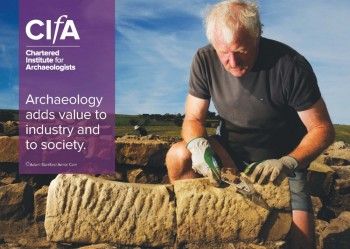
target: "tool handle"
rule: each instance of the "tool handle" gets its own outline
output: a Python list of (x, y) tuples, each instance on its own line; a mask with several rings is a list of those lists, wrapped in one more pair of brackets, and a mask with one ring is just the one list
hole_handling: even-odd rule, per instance
[(254, 162), (252, 163), (247, 166), (246, 167), (243, 172), (244, 174), (249, 175), (260, 162)]

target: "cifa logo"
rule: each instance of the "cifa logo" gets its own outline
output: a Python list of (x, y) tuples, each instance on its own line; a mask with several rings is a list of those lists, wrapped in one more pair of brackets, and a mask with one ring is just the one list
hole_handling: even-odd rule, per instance
[[(58, 37), (59, 40), (64, 40), (68, 37), (71, 37), (76, 40), (80, 40), (80, 38), (77, 30), (73, 20), (68, 19), (68, 15), (61, 15), (57, 20), (53, 22), (53, 26), (51, 20), (47, 20), (44, 22), (38, 19), (34, 19), (28, 22), (25, 29), (27, 35), (30, 39), (35, 40), (40, 40), (42, 39), (51, 40), (54, 45)], [(39, 33), (33, 34), (32, 27), (36, 25), (43, 27)], [(64, 25), (62, 31), (60, 27), (62, 23)], [(52, 37), (52, 31), (54, 27), (54, 32)]]

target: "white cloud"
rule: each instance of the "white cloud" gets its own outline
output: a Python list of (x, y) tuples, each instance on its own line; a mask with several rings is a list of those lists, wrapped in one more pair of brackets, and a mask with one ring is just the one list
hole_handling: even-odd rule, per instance
[[(183, 107), (187, 89), (187, 83), (190, 64), (195, 50), (201, 45), (200, 41), (204, 39), (200, 25), (197, 30), (173, 30), (169, 32), (165, 32), (157, 29), (152, 30), (133, 25), (124, 20), (128, 18), (138, 19), (149, 18), (159, 18), (159, 15), (164, 15), (163, 11), (170, 11), (175, 12), (186, 9), (181, 7), (181, 3), (164, 4), (164, 1), (159, 1), (156, 8), (156, 3), (152, 2), (150, 11), (149, 9), (150, 5), (148, 1), (148, 8), (141, 4), (133, 10), (133, 15), (124, 14), (124, 11), (131, 8), (134, 4), (128, 2), (128, 4), (122, 1), (119, 5), (125, 5), (119, 8), (120, 13), (117, 23), (117, 28), (120, 40), (117, 44), (117, 75), (116, 109), (118, 113), (167, 113), (183, 112)], [(145, 4), (145, 1), (136, 1), (139, 3)], [(118, 4), (117, 6), (117, 17), (118, 15)], [(190, 11), (190, 7), (185, 10)]]
[(179, 0), (175, 1), (171, 0), (166, 1), (162, 0), (151, 0), (153, 1), (145, 0), (118, 0), (116, 3), (116, 9), (117, 23), (122, 22), (126, 19), (130, 18), (133, 19), (140, 19), (155, 18), (166, 15), (164, 13), (186, 13), (200, 18), (203, 14), (203, 11), (209, 2), (217, 2), (212, 0), (213, 1), (191, 0), (192, 1), (184, 0)]

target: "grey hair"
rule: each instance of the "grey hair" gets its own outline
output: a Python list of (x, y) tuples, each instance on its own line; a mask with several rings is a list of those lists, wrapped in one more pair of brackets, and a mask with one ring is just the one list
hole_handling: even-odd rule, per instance
[(231, 43), (237, 30), (243, 27), (248, 31), (252, 38), (257, 38), (261, 36), (262, 30), (262, 25), (260, 21), (258, 6), (255, 2), (244, 0), (225, 0), (214, 5), (208, 10), (205, 19), (205, 23), (206, 35), (209, 42), (213, 44), (214, 36), (215, 32), (220, 32), (223, 38), (226, 43)]

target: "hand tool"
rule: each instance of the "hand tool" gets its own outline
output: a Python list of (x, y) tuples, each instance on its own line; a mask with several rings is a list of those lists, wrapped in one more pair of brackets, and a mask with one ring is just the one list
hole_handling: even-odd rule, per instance
[[(243, 174), (242, 173), (238, 176), (231, 172), (234, 172), (234, 169), (230, 168), (222, 168), (221, 171), (221, 181), (233, 186), (236, 188), (238, 193), (239, 193), (253, 202), (258, 205), (270, 211), (270, 207), (262, 197), (261, 194), (256, 191), (251, 181)], [(250, 169), (255, 166), (250, 166), (249, 171)]]

